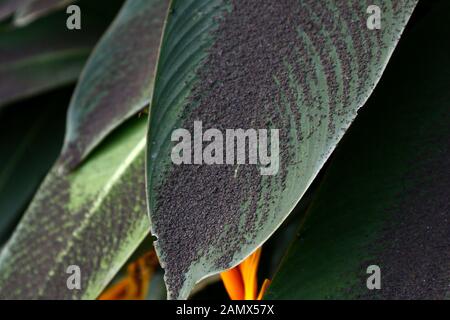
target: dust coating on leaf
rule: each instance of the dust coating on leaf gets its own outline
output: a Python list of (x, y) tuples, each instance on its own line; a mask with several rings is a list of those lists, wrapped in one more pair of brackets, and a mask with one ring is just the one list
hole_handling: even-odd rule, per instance
[[(231, 11), (225, 10), (215, 17), (218, 27), (211, 34), (215, 41), (206, 49), (207, 55), (195, 70), (196, 79), (186, 99), (174, 100), (180, 114), (179, 121), (171, 124), (175, 128), (192, 129), (193, 121), (202, 121), (204, 130), (212, 127), (220, 130), (240, 128), (280, 128), (281, 168), (277, 176), (261, 177), (258, 166), (247, 165), (238, 167), (226, 166), (170, 165), (170, 148), (161, 147), (161, 139), (170, 147), (170, 135), (158, 136), (159, 129), (151, 125), (149, 157), (160, 159), (158, 172), (150, 165), (149, 178), (150, 214), (154, 233), (158, 238), (156, 248), (164, 268), (170, 298), (186, 298), (195, 282), (207, 275), (232, 267), (261, 245), (285, 218), (309, 185), (373, 89), (403, 29), (416, 1), (403, 1), (400, 7), (396, 1), (384, 1), (381, 6), (388, 22), (379, 33), (366, 29), (366, 12), (368, 1), (328, 1), (321, 3), (314, 1), (244, 1), (223, 1), (231, 6)], [(169, 122), (167, 109), (174, 106), (155, 99), (151, 117)]]
[[(145, 120), (122, 131), (120, 138), (114, 137), (84, 165), (69, 175), (60, 175), (57, 164), (47, 177), (9, 242), (5, 246), (0, 256), (0, 299), (95, 299), (147, 234), (149, 230), (149, 224), (146, 212), (145, 179)], [(81, 270), (81, 290), (68, 290), (66, 283), (68, 275), (65, 270), (71, 265), (78, 265)]]
[(141, 109), (150, 101), (151, 95), (153, 76), (168, 1), (162, 0), (141, 0), (127, 2), (117, 18), (100, 42), (87, 64), (74, 95), (69, 109), (67, 134), (61, 162), (70, 170), (76, 167), (99, 142), (121, 123)]

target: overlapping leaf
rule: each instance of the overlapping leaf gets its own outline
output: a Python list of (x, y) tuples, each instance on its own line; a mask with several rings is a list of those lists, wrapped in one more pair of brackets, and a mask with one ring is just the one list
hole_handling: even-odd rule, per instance
[(77, 0), (29, 0), (20, 7), (18, 9), (15, 15), (14, 20), (14, 24), (21, 26), (26, 25), (34, 21), (39, 18), (59, 9), (63, 8), (67, 6), (76, 1)]
[(0, 21), (5, 19), (9, 17), (20, 7), (25, 4), (28, 0), (0, 0)]
[(77, 79), (86, 60), (91, 50), (116, 13), (120, 1), (112, 1), (108, 10), (100, 13), (91, 9), (96, 6), (91, 5), (90, 9), (86, 8), (83, 17), (83, 30), (71, 31), (66, 28), (66, 12), (59, 12), (23, 28), (6, 28), (0, 31), (0, 107), (17, 100), (73, 82)]
[(130, 0), (125, 4), (117, 18), (102, 39), (90, 58), (84, 71), (69, 108), (67, 135), (63, 152), (63, 162), (70, 169), (78, 165), (86, 156), (104, 137), (125, 120), (147, 105), (151, 97), (153, 76), (167, 5), (167, 0)]
[[(124, 124), (107, 138), (91, 156), (78, 168), (70, 173), (59, 169), (68, 158), (63, 154), (45, 180), (11, 239), (7, 243), (0, 256), (0, 297), (41, 299), (48, 298), (62, 299), (95, 298), (108, 283), (148, 233), (149, 225), (145, 204), (144, 165), (146, 119), (133, 119)], [(112, 27), (106, 34), (87, 67), (72, 100), (69, 118), (69, 132), (78, 125), (87, 130), (87, 139), (95, 139), (95, 144), (139, 108), (143, 107), (151, 94), (150, 88), (144, 87), (152, 68), (151, 51), (140, 47), (143, 33), (155, 33), (159, 39), (160, 28), (151, 29), (152, 23), (144, 22), (143, 18), (153, 21), (151, 14), (163, 14), (164, 1), (129, 1), (124, 7)], [(69, 290), (66, 284), (67, 275), (66, 270), (71, 265), (79, 266), (82, 274), (81, 290)], [(112, 123), (94, 121), (96, 116), (103, 118), (106, 114)], [(150, 9), (161, 8), (156, 13)], [(124, 50), (119, 47), (129, 45)], [(132, 42), (131, 37), (139, 40)]]
[[(143, 119), (133, 120), (107, 139), (85, 164), (71, 174), (65, 175), (59, 173), (57, 164), (48, 175), (9, 242), (5, 246), (0, 255), (0, 297), (4, 299), (95, 299), (149, 232), (149, 225), (146, 209), (144, 171), (144, 159), (146, 121)], [(72, 265), (79, 266), (81, 273), (81, 290), (70, 290), (67, 286), (67, 268)]]
[[(173, 0), (161, 50), (150, 115), (147, 178), (152, 233), (158, 237), (156, 248), (166, 273), (169, 298), (187, 298), (194, 284), (206, 276), (236, 265), (264, 242), (283, 221), (304, 193), (374, 88), (417, 1), (379, 1), (383, 24), (380, 30), (367, 29), (369, 1), (257, 1), (227, 1)], [(185, 128), (191, 131), (195, 120), (202, 121), (203, 129), (280, 129), (280, 165), (278, 175), (261, 177), (259, 166), (239, 165), (173, 165), (171, 161), (171, 134), (174, 129)]]
[[(447, 1), (441, 1), (403, 40), (379, 87), (339, 147), (308, 213), (307, 219), (271, 286), (267, 298), (272, 299), (355, 299), (443, 299), (449, 297), (450, 272), (448, 267), (450, 263), (450, 209), (449, 205), (450, 191), (450, 128), (448, 124), (450, 94), (448, 90), (450, 83), (450, 44), (443, 40), (450, 37), (449, 19), (450, 5)], [(374, 271), (366, 272), (370, 264), (380, 267), (381, 290), (368, 290), (366, 282)]]
[(13, 15), (14, 15), (14, 23), (19, 26), (23, 26), (29, 24), (37, 19), (64, 7), (77, 0), (0, 0), (0, 21)]

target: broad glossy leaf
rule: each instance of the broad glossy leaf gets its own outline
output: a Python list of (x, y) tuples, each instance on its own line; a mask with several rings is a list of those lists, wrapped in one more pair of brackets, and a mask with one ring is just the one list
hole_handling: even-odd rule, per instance
[[(269, 290), (267, 299), (351, 299), (355, 298), (374, 299), (441, 299), (449, 297), (450, 273), (450, 209), (449, 205), (450, 191), (450, 128), (448, 124), (450, 93), (450, 43), (441, 40), (450, 38), (450, 5), (447, 0), (441, 2), (401, 40), (399, 47), (374, 94), (336, 151), (311, 207), (308, 216)], [(366, 271), (369, 265), (378, 265), (381, 271), (381, 290), (367, 290), (366, 281), (371, 276)]]
[[(76, 81), (91, 50), (114, 16), (121, 1), (111, 1), (108, 11), (98, 12), (93, 5), (87, 6), (83, 12), (82, 30), (72, 31), (66, 28), (67, 15), (63, 12), (55, 13), (24, 28), (7, 28), (0, 30), (0, 108), (6, 104), (71, 83)], [(86, 1), (80, 1), (80, 5), (87, 2)]]
[(73, 87), (69, 87), (46, 95), (25, 101), (12, 107), (0, 111), (0, 246), (7, 239), (39, 185), (59, 155), (64, 135), (66, 111)]
[(26, 25), (34, 21), (39, 18), (59, 9), (61, 9), (68, 6), (77, 0), (27, 0), (27, 2), (20, 6), (17, 11), (14, 18), (14, 23), (19, 26)]
[[(284, 220), (302, 196), (374, 88), (417, 1), (379, 1), (383, 22), (381, 30), (368, 30), (367, 25), (369, 1), (316, 1), (310, 0), (254, 1), (227, 1), (173, 0), (160, 54), (150, 118), (147, 178), (152, 233), (157, 237), (156, 248), (165, 271), (169, 298), (187, 298), (194, 284), (205, 277), (236, 265), (264, 242)], [(280, 166), (278, 175), (261, 176), (259, 165), (173, 165), (171, 161), (171, 134), (174, 129), (187, 128), (192, 134), (193, 120), (202, 121), (203, 129), (280, 129)]]
[[(149, 224), (146, 208), (144, 172), (146, 119), (132, 119), (106, 140), (84, 165), (68, 175), (60, 175), (57, 164), (46, 178), (12, 237), (5, 246), (0, 255), (0, 298), (12, 299), (95, 299), (149, 232)], [(72, 265), (79, 266), (81, 273), (81, 290), (69, 290), (66, 283), (68, 277), (67, 268)]]
[(67, 135), (63, 152), (63, 161), (70, 170), (77, 165), (104, 137), (125, 120), (147, 105), (152, 94), (152, 84), (163, 24), (167, 8), (167, 0), (130, 0), (126, 4), (91, 56), (83, 73), (69, 108)]

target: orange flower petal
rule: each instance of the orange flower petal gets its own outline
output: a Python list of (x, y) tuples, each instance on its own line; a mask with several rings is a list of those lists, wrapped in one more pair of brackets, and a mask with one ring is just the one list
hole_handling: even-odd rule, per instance
[(154, 252), (154, 251), (145, 254), (141, 257), (127, 266), (127, 276), (121, 281), (104, 292), (99, 298), (99, 300), (144, 300), (148, 294), (149, 284), (152, 276), (158, 264), (158, 261)]
[(245, 300), (255, 300), (257, 297), (257, 273), (261, 252), (261, 248), (259, 248), (239, 265), (241, 272), (244, 284), (245, 292)]
[[(257, 274), (261, 253), (261, 248), (258, 248), (257, 250), (236, 267), (221, 273), (221, 277), (224, 283), (226, 289), (229, 295), (232, 300), (255, 300), (260, 296), (257, 296)], [(268, 283), (265, 281), (263, 285), (261, 297), (267, 287)]]
[(220, 274), (226, 290), (231, 300), (243, 300), (245, 296), (244, 285), (242, 277), (240, 272), (239, 267), (236, 267), (223, 272)]
[(263, 297), (267, 289), (271, 282), (269, 279), (265, 279), (258, 295), (257, 300), (262, 300)]
[(99, 300), (125, 300), (127, 296), (129, 283), (129, 280), (130, 279), (126, 278), (109, 288), (103, 293), (102, 293), (98, 299)]

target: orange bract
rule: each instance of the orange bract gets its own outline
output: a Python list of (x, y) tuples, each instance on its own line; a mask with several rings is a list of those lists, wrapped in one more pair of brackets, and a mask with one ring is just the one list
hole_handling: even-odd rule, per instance
[[(154, 251), (150, 251), (129, 265), (127, 269), (127, 273), (126, 277), (106, 290), (98, 299), (101, 300), (143, 300), (147, 295), (150, 280), (158, 264), (158, 262)], [(271, 281), (266, 278), (258, 294), (257, 290), (257, 273), (261, 252), (261, 247), (239, 265), (220, 274), (227, 292), (232, 300), (261, 300), (270, 282)]]
[(231, 300), (261, 300), (264, 293), (271, 282), (267, 279), (265, 280), (258, 295), (257, 292), (257, 273), (261, 252), (261, 248), (259, 248), (239, 265), (220, 274), (225, 287), (229, 295)]
[(158, 262), (154, 251), (150, 251), (129, 265), (127, 269), (127, 274), (125, 278), (112, 286), (103, 293), (98, 299), (101, 300), (144, 300), (147, 295), (150, 280), (158, 264)]

